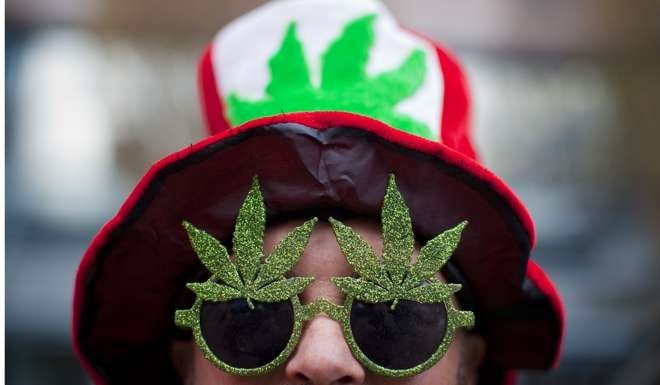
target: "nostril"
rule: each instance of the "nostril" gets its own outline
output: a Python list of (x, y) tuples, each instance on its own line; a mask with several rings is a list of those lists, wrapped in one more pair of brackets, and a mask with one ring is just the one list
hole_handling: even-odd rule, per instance
[(296, 381), (301, 384), (310, 384), (312, 383), (309, 378), (302, 373), (297, 373), (295, 376)]
[(350, 376), (347, 375), (342, 377), (335, 382), (338, 384), (349, 384), (354, 383), (354, 379)]

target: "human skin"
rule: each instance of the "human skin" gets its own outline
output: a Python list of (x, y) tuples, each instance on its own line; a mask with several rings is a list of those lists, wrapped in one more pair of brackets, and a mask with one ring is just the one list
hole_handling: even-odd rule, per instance
[[(304, 326), (298, 346), (285, 363), (272, 372), (265, 375), (246, 377), (237, 376), (224, 372), (205, 359), (201, 351), (193, 341), (176, 341), (172, 343), (171, 352), (174, 364), (186, 385), (260, 385), (281, 384), (300, 385), (304, 384), (325, 385), (397, 384), (402, 385), (467, 385), (476, 384), (478, 367), (483, 359), (485, 348), (483, 340), (479, 337), (459, 330), (445, 355), (431, 368), (415, 376), (402, 378), (393, 378), (376, 375), (365, 369), (353, 356), (344, 338), (341, 325), (324, 314), (319, 314)], [(319, 221), (313, 231), (306, 249), (295, 267), (291, 270), (291, 276), (310, 276), (316, 278), (299, 296), (302, 304), (310, 303), (319, 298), (325, 298), (336, 304), (343, 304), (344, 294), (330, 281), (330, 277), (352, 276), (354, 272), (340, 249), (330, 225), (324, 221)], [(382, 239), (379, 223), (372, 220), (355, 219), (344, 222), (361, 235), (372, 247), (377, 255), (382, 255)], [(302, 221), (291, 221), (268, 227), (265, 232), (264, 249), (268, 254), (280, 240)], [(420, 246), (416, 245), (413, 260), (417, 258)]]

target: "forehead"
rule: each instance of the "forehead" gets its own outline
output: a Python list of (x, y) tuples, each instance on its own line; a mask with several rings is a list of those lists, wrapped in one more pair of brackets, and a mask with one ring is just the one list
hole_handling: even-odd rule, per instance
[[(349, 276), (353, 274), (353, 270), (342, 253), (329, 222), (320, 219), (315, 226), (303, 254), (291, 273), (297, 276), (311, 276), (321, 280), (336, 276)], [(356, 231), (364, 240), (368, 242), (377, 254), (381, 255), (382, 245), (379, 223), (374, 220), (366, 219), (352, 219), (344, 222)], [(303, 222), (303, 220), (293, 220), (266, 227), (264, 242), (264, 250), (266, 254), (270, 253), (277, 243), (285, 237), (287, 233)]]
[[(336, 286), (329, 280), (333, 277), (342, 277), (355, 275), (353, 269), (342, 252), (330, 224), (324, 220), (320, 220), (315, 226), (310, 237), (308, 244), (298, 262), (290, 272), (291, 276), (301, 276), (314, 277), (314, 281), (301, 293), (300, 298), (303, 303), (310, 303), (317, 299), (322, 297), (338, 304), (342, 302), (344, 296)], [(380, 232), (380, 224), (376, 220), (363, 218), (342, 221), (355, 231), (370, 245), (377, 255), (382, 255), (382, 240)], [(271, 226), (266, 228), (264, 240), (264, 251), (268, 255), (279, 241), (285, 237), (287, 233), (297, 226), (302, 224), (303, 220), (293, 220)]]
[[(315, 226), (304, 252), (299, 261), (292, 271), (293, 275), (310, 275), (318, 279), (325, 279), (335, 276), (349, 276), (353, 274), (353, 269), (348, 263), (340, 248), (329, 222), (320, 219)], [(378, 257), (381, 258), (383, 245), (380, 222), (370, 218), (352, 218), (342, 222), (349, 226), (363, 238), (372, 248)], [(287, 233), (304, 222), (302, 220), (293, 220), (266, 227), (264, 242), (264, 250), (267, 256), (279, 241), (285, 237)], [(418, 254), (419, 248), (416, 243), (412, 259), (414, 262)]]

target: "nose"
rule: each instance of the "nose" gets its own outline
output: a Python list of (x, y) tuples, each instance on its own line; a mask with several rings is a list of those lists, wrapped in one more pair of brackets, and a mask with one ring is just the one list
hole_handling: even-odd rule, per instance
[(363, 384), (365, 375), (364, 370), (358, 361), (356, 361), (344, 339), (341, 327), (337, 322), (325, 316), (321, 315), (310, 321), (301, 336), (297, 349), (287, 363), (285, 367), (285, 374), (290, 384), (339, 385), (356, 385)]

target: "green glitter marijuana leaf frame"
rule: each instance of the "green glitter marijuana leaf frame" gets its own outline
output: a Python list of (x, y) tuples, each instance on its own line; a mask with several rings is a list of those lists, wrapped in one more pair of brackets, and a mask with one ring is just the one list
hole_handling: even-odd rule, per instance
[(304, 47), (297, 35), (296, 22), (289, 23), (279, 49), (269, 60), (270, 80), (265, 89), (266, 96), (260, 100), (245, 100), (234, 91), (228, 95), (227, 112), (230, 120), (235, 126), (256, 118), (275, 115), (285, 112), (320, 111), (346, 111), (373, 117), (401, 130), (434, 140), (431, 130), (425, 123), (418, 121), (407, 115), (395, 111), (395, 105), (411, 96), (422, 86), (426, 73), (425, 53), (420, 49), (413, 50), (397, 68), (369, 77), (366, 72), (370, 49), (374, 42), (374, 23), (376, 15), (371, 14), (351, 20), (344, 27), (340, 36), (330, 44), (321, 57), (321, 79), (319, 87), (312, 86), (309, 67), (305, 56)]
[[(395, 177), (390, 175), (381, 213), (383, 237), (383, 263), (376, 255), (368, 243), (349, 227), (330, 217), (330, 222), (342, 251), (359, 277), (335, 277), (331, 280), (347, 295), (343, 305), (335, 305), (322, 297), (304, 306), (297, 297), (314, 278), (308, 277), (285, 278), (284, 274), (296, 264), (308, 242), (316, 217), (290, 231), (263, 262), (263, 238), (265, 227), (265, 208), (256, 176), (238, 215), (233, 238), (234, 250), (234, 262), (218, 240), (187, 222), (183, 223), (194, 249), (203, 265), (213, 274), (205, 283), (190, 283), (186, 286), (197, 294), (191, 309), (176, 311), (175, 322), (179, 327), (192, 330), (195, 341), (207, 359), (220, 369), (236, 375), (261, 375), (273, 370), (288, 358), (298, 343), (304, 322), (312, 319), (321, 312), (341, 323), (347, 343), (355, 357), (368, 369), (380, 375), (398, 377), (415, 375), (432, 366), (444, 355), (452, 341), (455, 332), (459, 327), (471, 328), (475, 322), (473, 312), (456, 310), (451, 302), (451, 295), (460, 290), (461, 285), (443, 283), (436, 276), (441, 267), (448, 261), (458, 244), (462, 230), (467, 225), (465, 221), (433, 238), (422, 248), (416, 262), (411, 264), (414, 247), (414, 237), (409, 211), (396, 186)], [(372, 361), (360, 348), (353, 334), (350, 320), (351, 308), (355, 300), (370, 303), (390, 303), (389, 307), (393, 312), (401, 299), (424, 304), (444, 304), (447, 316), (447, 323), (443, 339), (433, 354), (423, 362), (410, 368), (396, 369), (384, 367)], [(204, 302), (226, 302), (235, 299), (245, 299), (253, 310), (253, 301), (270, 302), (290, 301), (294, 315), (294, 323), (291, 335), (283, 351), (267, 364), (254, 368), (242, 368), (229, 365), (215, 356), (203, 336), (200, 313)]]
[[(460, 284), (445, 284), (435, 276), (449, 259), (458, 245), (461, 234), (467, 224), (467, 220), (436, 236), (420, 249), (420, 253), (416, 263), (411, 265), (414, 247), (414, 236), (409, 210), (397, 188), (394, 175), (390, 175), (383, 204), (381, 216), (383, 237), (383, 263), (376, 255), (371, 246), (349, 227), (330, 217), (331, 224), (342, 251), (359, 277), (336, 277), (331, 280), (347, 295), (343, 306), (346, 310), (342, 322), (345, 336), (351, 350), (363, 365), (372, 371), (381, 375), (398, 377), (415, 375), (432, 366), (445, 354), (452, 340), (456, 329), (462, 327), (471, 328), (474, 324), (474, 316), (473, 312), (456, 310), (451, 303), (451, 296), (462, 288)], [(390, 309), (394, 310), (400, 300), (407, 300), (423, 303), (444, 303), (447, 314), (447, 326), (444, 337), (437, 349), (427, 360), (413, 367), (404, 369), (390, 369), (377, 364), (364, 354), (355, 340), (348, 317), (352, 303), (356, 300), (368, 303), (391, 303)]]
[[(284, 274), (296, 264), (308, 242), (313, 226), (317, 222), (316, 218), (309, 220), (292, 231), (279, 243), (262, 264), (265, 225), (265, 208), (257, 177), (256, 176), (238, 214), (233, 236), (234, 261), (232, 262), (226, 249), (217, 239), (187, 222), (183, 223), (193, 248), (202, 263), (213, 275), (204, 283), (189, 283), (185, 285), (196, 294), (196, 299), (191, 309), (176, 311), (175, 322), (178, 327), (192, 329), (195, 340), (206, 358), (218, 367), (228, 372), (240, 375), (256, 375), (274, 369), (286, 359), (295, 346), (302, 326), (301, 307), (297, 295), (314, 279), (310, 277), (299, 277), (285, 278)], [(252, 300), (270, 303), (291, 300), (295, 317), (294, 331), (284, 351), (270, 363), (258, 368), (237, 368), (227, 364), (216, 357), (202, 335), (200, 320), (201, 307), (204, 301), (217, 302), (226, 302), (235, 299), (245, 299), (250, 307), (254, 308)]]

